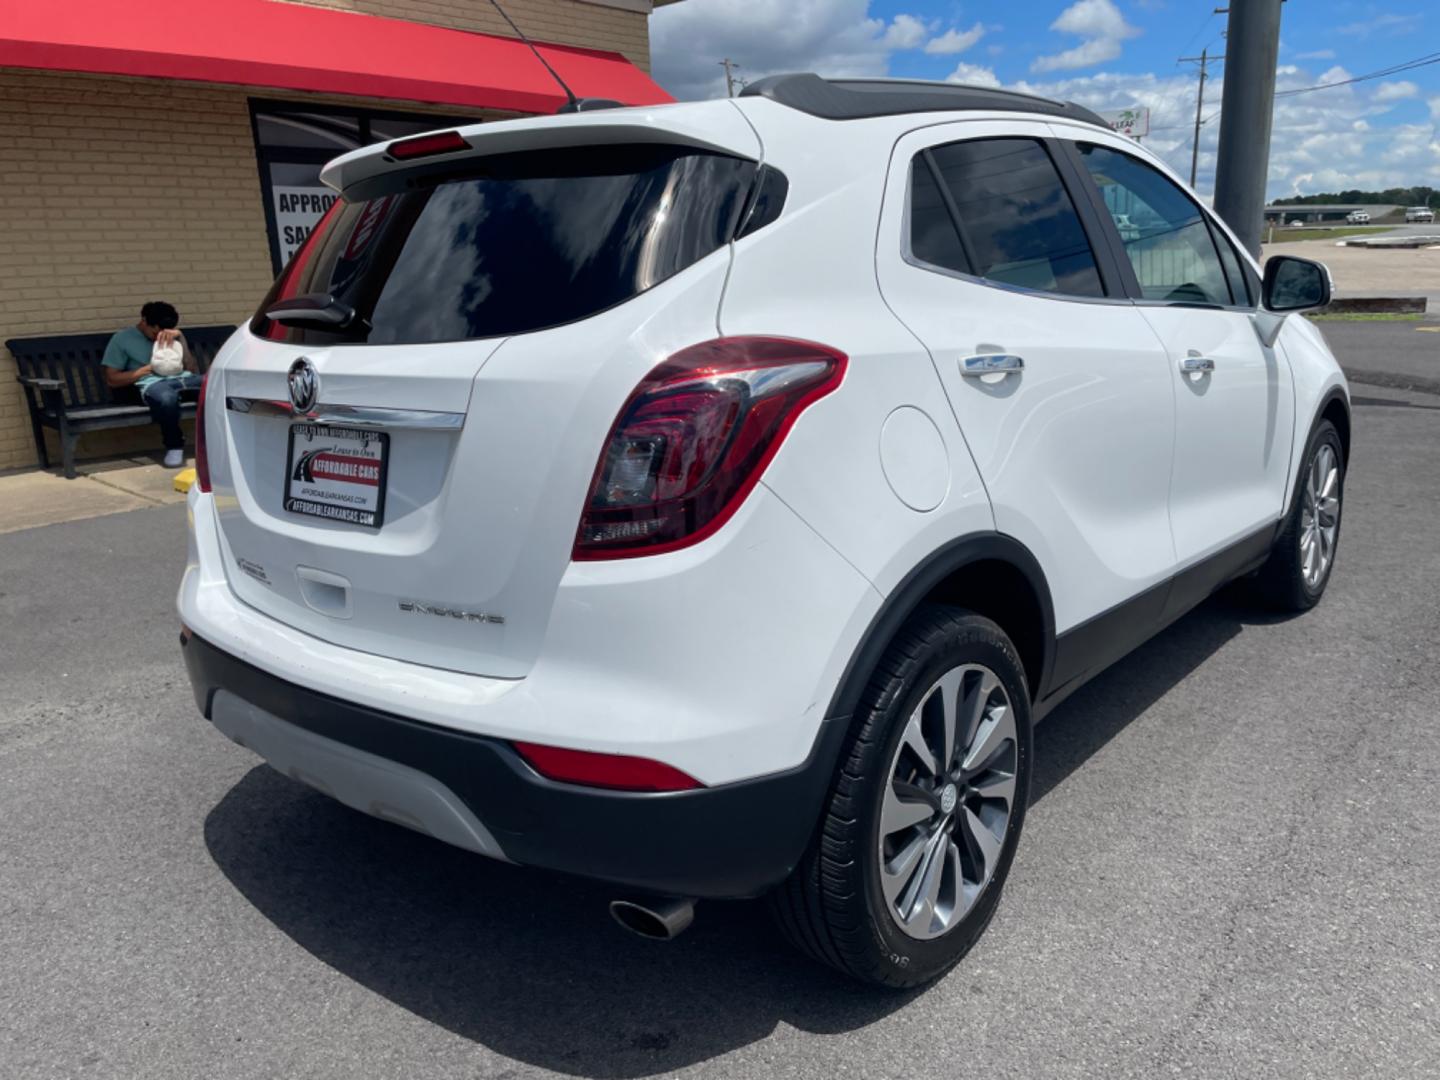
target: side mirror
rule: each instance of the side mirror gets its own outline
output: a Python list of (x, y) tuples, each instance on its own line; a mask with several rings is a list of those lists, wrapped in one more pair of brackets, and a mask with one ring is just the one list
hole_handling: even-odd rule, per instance
[(1329, 272), (1323, 264), (1311, 260), (1278, 254), (1265, 263), (1262, 296), (1264, 308), (1276, 313), (1285, 313), (1310, 310), (1326, 306), (1331, 300), (1331, 285)]

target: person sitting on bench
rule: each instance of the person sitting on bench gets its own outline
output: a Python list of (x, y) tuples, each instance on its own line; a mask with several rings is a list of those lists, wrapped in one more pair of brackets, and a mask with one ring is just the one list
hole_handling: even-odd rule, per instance
[[(113, 390), (134, 386), (161, 431), (165, 450), (163, 462), (167, 468), (178, 468), (184, 464), (184, 438), (180, 423), (182, 394), (194, 394), (202, 384), (196, 362), (178, 329), (179, 315), (175, 307), (165, 301), (152, 301), (142, 305), (139, 322), (112, 335), (101, 360), (107, 385)], [(178, 341), (183, 351), (183, 372), (169, 376), (157, 374), (152, 368), (152, 353), (156, 346), (170, 346)]]

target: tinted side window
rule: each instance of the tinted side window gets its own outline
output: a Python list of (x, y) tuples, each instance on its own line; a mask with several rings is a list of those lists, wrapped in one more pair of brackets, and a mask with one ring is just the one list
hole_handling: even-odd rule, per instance
[(1031, 289), (1090, 297), (1105, 295), (1092, 250), (1069, 195), (1050, 156), (1040, 141), (1026, 138), (998, 138), (954, 143), (932, 149), (931, 156), (955, 205), (962, 246), (971, 263), (970, 272), (995, 282)]
[(956, 227), (937, 184), (926, 154), (921, 153), (912, 160), (910, 198), (910, 242), (912, 255), (925, 262), (960, 272), (971, 272), (960, 243)]
[(1083, 161), (1097, 184), (1125, 248), (1145, 298), (1184, 303), (1232, 304), (1232, 296), (1209, 229), (1198, 206), (1177, 186), (1153, 168), (1131, 157), (1104, 147), (1082, 144), (1080, 148)]

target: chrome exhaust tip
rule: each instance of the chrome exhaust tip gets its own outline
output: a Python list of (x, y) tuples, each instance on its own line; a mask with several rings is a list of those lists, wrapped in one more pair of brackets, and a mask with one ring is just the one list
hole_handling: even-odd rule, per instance
[(657, 897), (642, 899), (618, 899), (609, 903), (610, 914), (620, 926), (642, 937), (653, 940), (672, 940), (690, 926), (694, 917), (694, 902), (691, 898), (671, 897)]

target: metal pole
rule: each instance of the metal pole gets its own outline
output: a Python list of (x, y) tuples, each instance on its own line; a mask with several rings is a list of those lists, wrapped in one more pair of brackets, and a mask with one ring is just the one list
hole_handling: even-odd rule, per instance
[(1192, 158), (1190, 174), (1190, 187), (1194, 188), (1197, 180), (1198, 158), (1200, 134), (1204, 97), (1205, 85), (1207, 77), (1207, 63), (1208, 47), (1202, 50), (1199, 64), (1199, 79), (1192, 151)]
[(1214, 206), (1249, 251), (1259, 256), (1273, 110), (1282, 0), (1231, 0), (1228, 19), (1227, 62), (1222, 101)]

